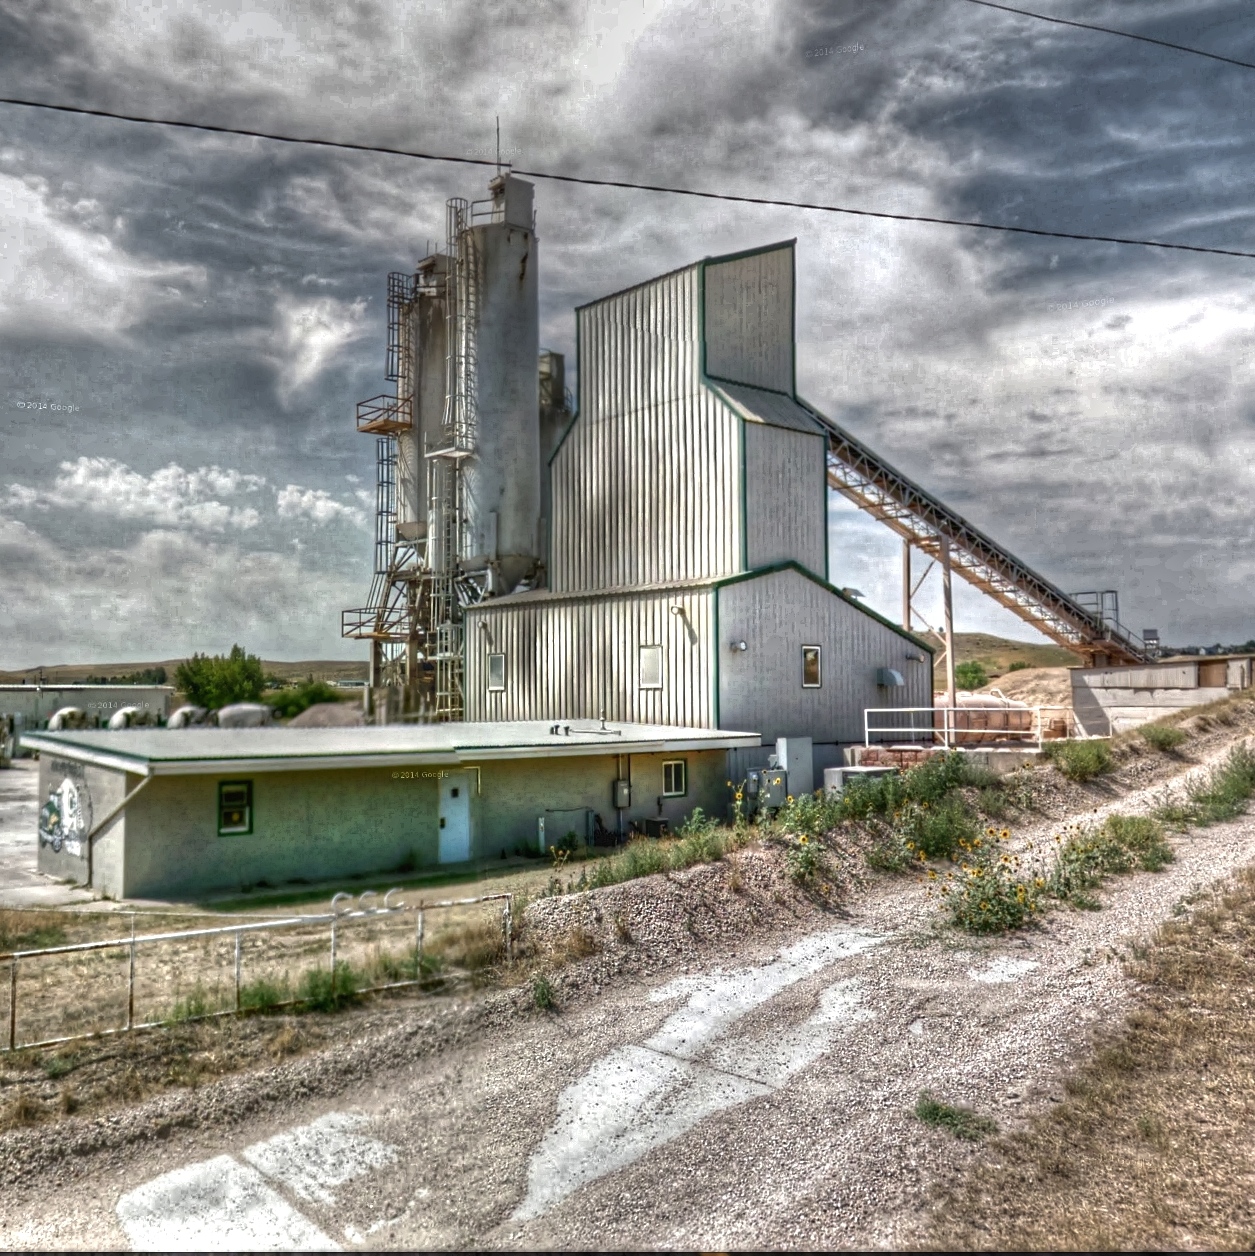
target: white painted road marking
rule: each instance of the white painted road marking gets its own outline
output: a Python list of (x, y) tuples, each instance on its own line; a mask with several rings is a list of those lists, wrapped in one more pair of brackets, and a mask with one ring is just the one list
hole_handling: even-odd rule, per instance
[(306, 1126), (282, 1133), (244, 1150), (241, 1157), (272, 1180), (280, 1183), (301, 1199), (332, 1206), (336, 1199), (331, 1189), (396, 1161), (398, 1152), (391, 1146), (353, 1132), (368, 1120), (363, 1114), (331, 1113)]
[(329, 1236), (298, 1212), (254, 1170), (225, 1155), (166, 1173), (120, 1198), (116, 1210), (133, 1251), (316, 1251), (341, 1250)]
[(858, 983), (847, 979), (823, 992), (817, 1010), (806, 1022), (764, 1039), (726, 1040), (727, 1031), (741, 1018), (790, 986), (833, 963), (879, 944), (883, 937), (842, 930), (810, 938), (784, 951), (777, 960), (765, 966), (679, 979), (652, 993), (653, 1001), (689, 997), (644, 1044), (618, 1048), (601, 1059), (558, 1097), (558, 1119), (530, 1161), (527, 1195), (514, 1214), (515, 1221), (536, 1217), (587, 1183), (626, 1166), (691, 1129), (708, 1116), (767, 1094), (826, 1051), (840, 1028), (872, 1014), (859, 1006)]
[(339, 1245), (291, 1204), (270, 1182), (279, 1184), (300, 1199), (323, 1205), (335, 1204), (333, 1188), (397, 1161), (397, 1149), (353, 1131), (368, 1121), (363, 1114), (331, 1113), (305, 1126), (290, 1130), (246, 1148), (241, 1154), (247, 1165), (226, 1154), (164, 1174), (121, 1197), (115, 1210), (134, 1251), (339, 1251)]

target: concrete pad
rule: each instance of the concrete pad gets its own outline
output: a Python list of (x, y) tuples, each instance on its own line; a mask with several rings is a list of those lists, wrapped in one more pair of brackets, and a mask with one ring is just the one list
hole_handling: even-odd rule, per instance
[(340, 1250), (339, 1245), (295, 1209), (252, 1168), (240, 1164), (230, 1156), (224, 1155), (169, 1172), (122, 1196), (115, 1209), (134, 1251), (317, 1251)]
[(39, 763), (30, 759), (17, 759), (9, 769), (0, 770), (0, 908), (59, 907), (93, 901), (92, 893), (82, 888), (65, 884), (37, 871), (37, 824), (40, 802), (38, 795)]

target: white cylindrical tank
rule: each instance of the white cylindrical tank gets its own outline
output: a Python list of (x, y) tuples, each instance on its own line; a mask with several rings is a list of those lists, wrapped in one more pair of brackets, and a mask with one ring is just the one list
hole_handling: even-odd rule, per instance
[(537, 527), (540, 510), (537, 240), (533, 228), (532, 185), (509, 174), (492, 180), (494, 222), (469, 227), (461, 245), (474, 289), (467, 320), (474, 348), (474, 453), (463, 465), (464, 568), (492, 570), (492, 593), (508, 593), (523, 579), (535, 573), (538, 559)]

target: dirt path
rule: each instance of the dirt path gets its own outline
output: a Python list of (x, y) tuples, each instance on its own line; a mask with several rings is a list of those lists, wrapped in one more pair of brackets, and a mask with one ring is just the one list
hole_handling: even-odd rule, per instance
[[(31, 1165), (37, 1134), (0, 1139), (0, 1164), (9, 1178), (0, 1207), (0, 1245), (27, 1248), (396, 1247), (593, 1248), (894, 1247), (909, 1239), (932, 1184), (961, 1173), (972, 1150), (909, 1115), (920, 1089), (972, 1106), (1009, 1128), (1057, 1095), (1060, 1076), (1085, 1051), (1093, 1027), (1124, 1012), (1131, 997), (1118, 958), (1201, 889), (1255, 858), (1255, 817), (1177, 839), (1177, 861), (1164, 871), (1111, 881), (1101, 912), (1057, 911), (1037, 931), (980, 942), (943, 929), (923, 887), (912, 879), (882, 880), (852, 902), (845, 917), (818, 916), (792, 932), (738, 942), (714, 960), (694, 953), (661, 980), (625, 977), (598, 990), (587, 981), (560, 1014), (486, 1015), (484, 1029), (436, 1052), (394, 1046), (385, 1063), (349, 1069), (338, 1087), (308, 1059), (232, 1081), (231, 1119), (184, 1130), (141, 1108), (127, 1116), (137, 1141), (110, 1140), (108, 1120), (73, 1155), (23, 1176), (13, 1168), (20, 1142)], [(1159, 783), (1120, 799), (1121, 811), (1147, 807)]]

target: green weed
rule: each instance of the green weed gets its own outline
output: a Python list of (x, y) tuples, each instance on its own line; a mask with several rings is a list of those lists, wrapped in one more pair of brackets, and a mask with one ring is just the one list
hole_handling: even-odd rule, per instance
[(1044, 743), (1045, 754), (1065, 777), (1076, 782), (1083, 782), (1110, 771), (1114, 765), (1108, 740), (1103, 739), (1088, 739), (1084, 740), (1067, 740)]
[(199, 982), (190, 993), (176, 1002), (168, 1017), (170, 1021), (179, 1022), (197, 1019), (205, 1016), (212, 1010), (208, 996)]
[(810, 884), (824, 871), (826, 863), (822, 847), (816, 842), (812, 842), (807, 834), (802, 834), (786, 849), (786, 865), (792, 879), (801, 884)]
[(1255, 750), (1244, 744), (1233, 748), (1225, 760), (1210, 772), (1207, 777), (1190, 785), (1184, 802), (1166, 803), (1157, 810), (1157, 818), (1180, 827), (1192, 826), (1201, 827), (1235, 818), (1244, 813), (1255, 788)]
[(1187, 734), (1180, 727), (1159, 723), (1148, 723), (1140, 727), (1138, 731), (1145, 742), (1157, 751), (1168, 753), (1176, 749), (1187, 740)]
[(1001, 848), (1010, 831), (987, 829), (983, 836), (960, 842), (959, 867), (942, 878), (930, 871), (930, 881), (940, 881), (939, 891), (950, 912), (952, 923), (963, 931), (975, 934), (994, 934), (1024, 926), (1041, 911), (1046, 881), (1041, 875), (1023, 874), (1021, 857)]
[(544, 973), (538, 973), (533, 976), (531, 985), (534, 1006), (539, 1010), (545, 1011), (550, 1010), (555, 1006), (556, 996), (552, 984)]
[(929, 1090), (920, 1091), (914, 1110), (915, 1117), (923, 1123), (946, 1130), (959, 1139), (970, 1141), (977, 1141), (986, 1136), (997, 1132), (997, 1124), (991, 1118), (979, 1115), (966, 1108), (951, 1106), (938, 1101)]

